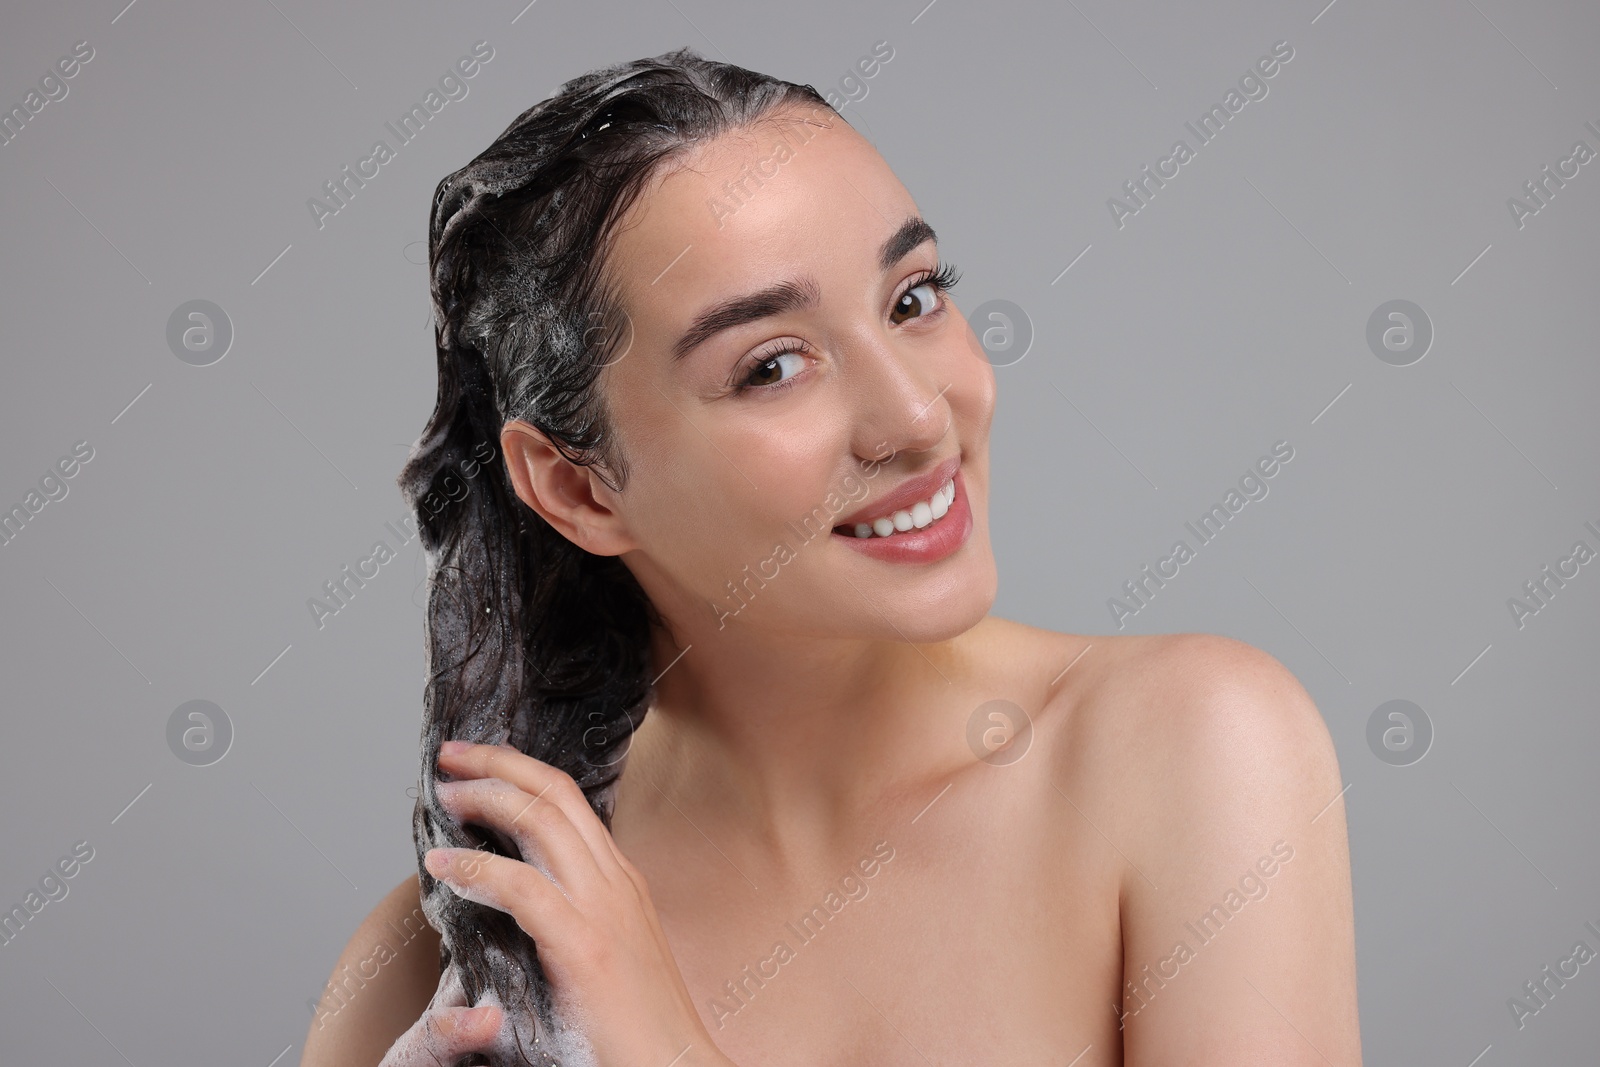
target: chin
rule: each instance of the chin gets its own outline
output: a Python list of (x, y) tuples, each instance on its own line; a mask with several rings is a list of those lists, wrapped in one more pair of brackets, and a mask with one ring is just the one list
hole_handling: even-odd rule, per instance
[(881, 618), (887, 619), (894, 624), (887, 637), (919, 644), (937, 643), (958, 637), (984, 620), (992, 609), (998, 590), (997, 570), (986, 536), (973, 538), (961, 551), (972, 553), (962, 566), (953, 568), (939, 581), (930, 581), (926, 593), (920, 591), (914, 602), (903, 599), (895, 609), (884, 606)]

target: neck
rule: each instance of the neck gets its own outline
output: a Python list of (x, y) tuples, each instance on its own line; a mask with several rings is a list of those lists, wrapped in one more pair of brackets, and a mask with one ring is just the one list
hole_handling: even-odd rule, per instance
[(977, 649), (987, 621), (956, 637), (932, 644), (781, 634), (733, 627), (681, 649), (662, 630), (653, 635), (652, 673), (659, 676), (651, 708), (630, 746), (623, 779), (642, 805), (670, 803), (693, 821), (702, 816), (726, 826), (730, 819), (784, 851), (811, 853), (849, 846), (884, 798), (910, 790), (972, 760), (965, 739), (966, 715), (981, 701)]

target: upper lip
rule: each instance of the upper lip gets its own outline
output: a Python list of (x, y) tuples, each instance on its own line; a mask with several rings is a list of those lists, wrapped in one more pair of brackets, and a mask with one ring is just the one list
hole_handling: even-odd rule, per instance
[(891, 516), (897, 510), (908, 509), (918, 501), (926, 501), (947, 482), (954, 478), (960, 466), (960, 455), (954, 455), (925, 474), (908, 479), (876, 500), (839, 520), (837, 526), (848, 526), (882, 517)]

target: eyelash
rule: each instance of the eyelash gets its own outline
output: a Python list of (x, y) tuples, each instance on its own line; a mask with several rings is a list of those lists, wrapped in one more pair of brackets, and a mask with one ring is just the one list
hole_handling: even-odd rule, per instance
[[(809, 354), (811, 346), (803, 343), (779, 342), (777, 348), (758, 353), (747, 363), (745, 377), (734, 386), (733, 393), (737, 395), (753, 391), (774, 392), (787, 388), (797, 380), (797, 375), (773, 385), (760, 386), (747, 384), (749, 377), (758, 369), (786, 354)], [(939, 291), (941, 298), (938, 309), (929, 315), (941, 315), (948, 307), (942, 298), (954, 288), (961, 276), (958, 268), (941, 260), (934, 271), (926, 272), (915, 278), (895, 296), (891, 309), (909, 292), (922, 286), (931, 285)]]

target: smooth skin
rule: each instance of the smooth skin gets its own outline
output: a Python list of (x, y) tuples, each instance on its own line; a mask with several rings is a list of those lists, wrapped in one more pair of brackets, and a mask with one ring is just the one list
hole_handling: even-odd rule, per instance
[[(441, 757), (457, 815), (518, 835), (529, 863), (467, 854), (460, 891), (510, 912), (537, 942), (558, 998), (583, 1008), (601, 1067), (669, 1062), (772, 1067), (865, 1062), (892, 1067), (974, 1062), (1061, 1067), (1360, 1064), (1349, 856), (1337, 758), (1320, 713), (1294, 676), (1264, 651), (1206, 634), (1086, 636), (1045, 631), (989, 615), (999, 581), (990, 544), (988, 439), (995, 401), (994, 373), (950, 297), (921, 282), (939, 263), (931, 238), (882, 264), (882, 247), (919, 209), (873, 146), (838, 118), (795, 110), (778, 122), (713, 140), (655, 181), (623, 221), (608, 265), (632, 322), (633, 344), (600, 378), (631, 469), (623, 493), (566, 461), (528, 424), (509, 422), (501, 437), (516, 493), (568, 538), (595, 554), (620, 555), (671, 626), (652, 641), (657, 699), (627, 748), (609, 835), (555, 770), (504, 748)], [(424, 1014), (437, 974), (436, 940), (398, 957), (340, 1010), (314, 1021), (302, 1064), (434, 1064), (479, 1046), (500, 1023), (493, 1008), (475, 1023), (457, 1006)], [(958, 454), (975, 528), (957, 552), (932, 564), (882, 563), (830, 535), (799, 542), (794, 524), (878, 459), (865, 503)], [(675, 361), (671, 345), (710, 304), (787, 280), (816, 301), (719, 332)], [(771, 156), (779, 130), (810, 135), (732, 214), (714, 207), (745, 167)], [(416, 906), (416, 879), (407, 879), (369, 916), (334, 970), (363, 957), (374, 924)], [(1027, 715), (1022, 733), (994, 712), (1006, 700)], [(774, 544), (797, 546), (773, 573)], [(727, 587), (758, 573), (740, 601)]]

